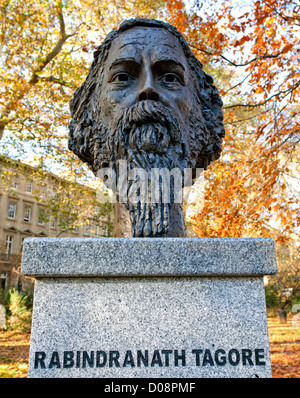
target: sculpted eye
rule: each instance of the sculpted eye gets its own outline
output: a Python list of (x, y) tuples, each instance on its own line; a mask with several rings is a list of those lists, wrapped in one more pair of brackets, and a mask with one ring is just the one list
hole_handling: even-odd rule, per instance
[(160, 78), (161, 82), (168, 84), (171, 83), (178, 83), (182, 84), (182, 82), (180, 78), (177, 74), (171, 73), (167, 73)]
[(124, 73), (120, 73), (113, 77), (112, 81), (117, 82), (127, 82), (132, 79), (131, 78), (128, 74)]

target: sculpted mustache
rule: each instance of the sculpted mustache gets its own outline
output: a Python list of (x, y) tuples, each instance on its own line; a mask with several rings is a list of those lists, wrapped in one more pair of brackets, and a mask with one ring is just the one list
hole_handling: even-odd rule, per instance
[(162, 104), (155, 101), (148, 100), (144, 100), (139, 102), (131, 107), (125, 110), (124, 114), (121, 120), (121, 123), (124, 130), (130, 130), (136, 125), (141, 125), (151, 123), (158, 123), (166, 126), (172, 138), (177, 139), (179, 138), (179, 124), (175, 116), (171, 113), (169, 109)]

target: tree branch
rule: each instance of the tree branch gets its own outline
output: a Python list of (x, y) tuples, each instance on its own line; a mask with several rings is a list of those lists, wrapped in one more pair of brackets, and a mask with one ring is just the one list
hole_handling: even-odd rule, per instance
[(299, 81), (295, 83), (292, 87), (290, 87), (287, 89), (276, 93), (271, 96), (264, 101), (256, 104), (236, 104), (222, 107), (224, 108), (222, 109), (228, 109), (236, 107), (249, 107), (253, 108), (265, 105), (267, 103), (272, 99), (281, 95), (281, 94), (285, 94), (285, 96), (286, 96), (291, 93), (299, 86), (300, 86), (300, 79)]
[(257, 62), (256, 60), (254, 65), (253, 65), (252, 69), (248, 75), (246, 75), (244, 79), (238, 83), (231, 87), (227, 90), (226, 89), (225, 95), (231, 90), (237, 87), (245, 82), (246, 79), (247, 81), (247, 79), (253, 72), (255, 68)]
[[(286, 22), (291, 23), (296, 20), (299, 20), (300, 22), (300, 17), (296, 16), (295, 17), (291, 17), (286, 15), (284, 15), (275, 8), (273, 7), (265, 1), (262, 2), (279, 16), (286, 21)], [(298, 26), (299, 26), (299, 24), (295, 24)]]
[(76, 88), (76, 87), (72, 82), (68, 82), (59, 78), (57, 78), (53, 76), (39, 76), (38, 81), (53, 82), (51, 83), (59, 84), (59, 85), (72, 88)]
[(264, 114), (269, 112), (271, 110), (269, 109), (265, 110), (262, 110), (264, 111), (258, 113), (253, 116), (248, 117), (243, 119), (239, 119), (231, 121), (227, 121), (227, 123), (231, 125), (238, 124), (238, 123), (254, 119)]
[[(60, 37), (53, 49), (48, 53), (46, 57), (43, 61), (39, 63), (38, 67), (33, 70), (30, 78), (28, 82), (29, 86), (23, 88), (23, 90), (16, 94), (13, 101), (7, 103), (0, 116), (0, 141), (3, 135), (4, 129), (8, 122), (5, 121), (8, 117), (14, 104), (21, 100), (30, 89), (30, 85), (36, 85), (40, 80), (39, 73), (59, 54), (64, 44), (69, 37), (75, 35), (77, 31), (67, 36), (65, 29), (65, 24), (62, 11), (57, 6), (57, 16), (59, 21), (60, 29)], [(62, 85), (63, 81), (62, 79), (60, 82), (53, 77), (49, 77), (47, 81), (53, 81), (54, 83), (58, 83)], [(77, 29), (82, 25), (80, 24)], [(65, 82), (67, 87), (68, 83)], [(68, 86), (71, 87), (71, 85)]]
[(60, 52), (62, 48), (64, 43), (65, 43), (69, 36), (66, 35), (65, 29), (65, 25), (62, 11), (59, 8), (57, 11), (57, 15), (59, 20), (60, 28), (60, 37), (53, 49), (47, 55), (45, 59), (41, 62), (40, 63), (37, 68), (33, 70), (31, 77), (29, 81), (30, 84), (35, 84), (39, 81), (39, 77), (38, 75)]
[(227, 58), (221, 54), (219, 53), (209, 51), (199, 48), (192, 44), (190, 46), (195, 49), (204, 53), (208, 55), (213, 55), (218, 56), (223, 59), (227, 62), (233, 66), (238, 67), (243, 67), (248, 65), (259, 60), (264, 59), (269, 59), (276, 58), (283, 53), (282, 52), (282, 51), (279, 52), (274, 54), (270, 54), (258, 55), (244, 63), (239, 64), (232, 61)]

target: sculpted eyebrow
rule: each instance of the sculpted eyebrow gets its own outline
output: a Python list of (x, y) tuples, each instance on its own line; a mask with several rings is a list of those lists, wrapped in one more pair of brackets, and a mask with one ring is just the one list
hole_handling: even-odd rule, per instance
[(185, 67), (179, 62), (172, 59), (162, 59), (157, 61), (156, 61), (154, 65), (155, 66), (164, 68), (165, 67), (171, 67), (169, 66), (177, 67), (181, 68), (184, 72), (185, 71)]
[(114, 61), (113, 62), (110, 67), (110, 69), (111, 69), (118, 66), (118, 65), (122, 64), (130, 67), (131, 66), (137, 68), (135, 67), (140, 67), (140, 65), (135, 58), (131, 58), (125, 57), (127, 58), (119, 58)]

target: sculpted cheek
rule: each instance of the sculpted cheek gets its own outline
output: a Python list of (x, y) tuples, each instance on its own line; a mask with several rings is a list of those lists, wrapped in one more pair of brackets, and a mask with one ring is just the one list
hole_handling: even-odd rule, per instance
[(113, 109), (116, 109), (116, 106), (119, 104), (112, 98), (108, 98), (105, 100), (102, 99), (104, 98), (101, 98), (100, 103), (102, 113), (102, 117), (109, 117), (112, 115)]
[(126, 92), (125, 94), (124, 90), (114, 90), (104, 89), (101, 94), (100, 101), (102, 116), (106, 118), (108, 123), (113, 127), (116, 127), (125, 110), (131, 106), (136, 102), (136, 95), (132, 92), (130, 93)]
[(175, 104), (175, 108), (173, 105), (173, 109), (176, 115), (176, 116), (181, 122), (185, 126), (186, 126), (187, 120), (189, 117), (190, 111), (192, 107), (192, 101), (190, 96), (185, 93), (180, 93), (182, 94), (175, 97), (177, 98), (173, 99), (173, 104)]
[(183, 115), (188, 116), (190, 108), (190, 100), (189, 96), (186, 96), (181, 99), (178, 99), (177, 102), (178, 107)]

